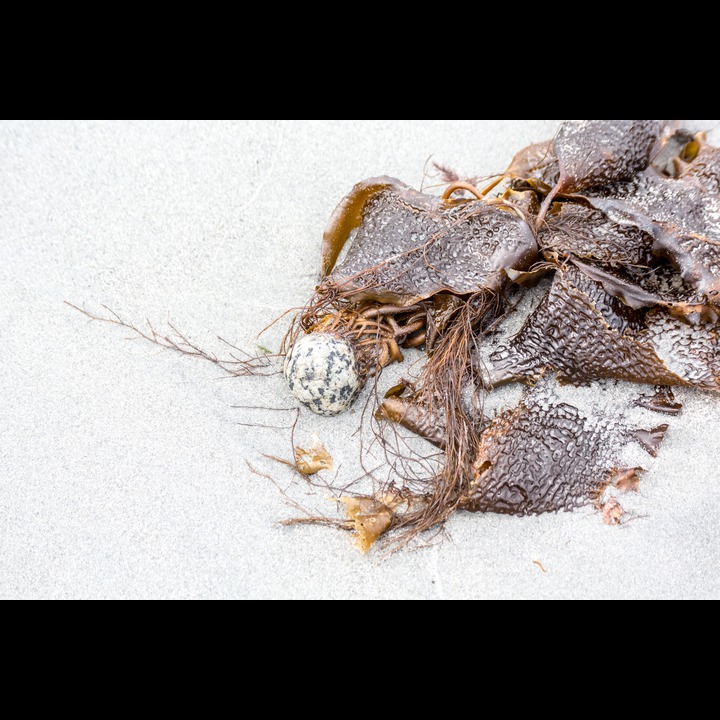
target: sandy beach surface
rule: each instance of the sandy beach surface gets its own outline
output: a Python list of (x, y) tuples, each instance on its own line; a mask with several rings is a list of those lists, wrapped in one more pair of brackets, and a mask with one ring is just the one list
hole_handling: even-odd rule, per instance
[[(634, 519), (621, 527), (607, 527), (594, 510), (527, 519), (459, 514), (449, 522), (446, 535), (413, 552), (357, 554), (345, 533), (321, 527), (283, 528), (278, 522), (299, 512), (289, 501), (335, 513), (329, 490), (310, 486), (264, 455), (290, 456), (291, 402), (281, 377), (227, 378), (214, 365), (163, 351), (116, 328), (91, 322), (63, 303), (67, 300), (101, 313), (104, 304), (134, 322), (177, 327), (195, 342), (219, 354), (227, 351), (218, 335), (246, 350), (278, 349), (285, 327), (281, 322), (258, 340), (257, 333), (288, 309), (305, 304), (318, 281), (320, 239), (327, 220), (339, 200), (362, 178), (389, 174), (419, 187), (429, 157), (468, 175), (488, 175), (504, 168), (518, 149), (554, 135), (559, 120), (445, 121), (44, 122), (0, 122), (0, 343), (4, 360), (0, 380), (0, 598), (716, 598), (720, 593), (719, 399), (694, 391), (677, 391), (686, 412), (673, 420), (659, 459), (650, 464), (634, 504)], [(336, 462), (326, 481), (344, 485), (360, 476), (360, 405), (336, 420), (300, 413), (297, 441), (320, 437)], [(616, 386), (585, 390), (587, 401), (612, 405)], [(720, 143), (720, 120), (689, 120), (687, 126), (711, 131), (710, 142)], [(403, 366), (386, 380), (412, 371)]]

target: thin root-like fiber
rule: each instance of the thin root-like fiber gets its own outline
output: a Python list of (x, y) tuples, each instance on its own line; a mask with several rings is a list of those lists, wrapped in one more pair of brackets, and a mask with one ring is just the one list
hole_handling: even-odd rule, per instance
[(124, 319), (117, 313), (108, 307), (102, 306), (108, 315), (95, 314), (65, 300), (65, 304), (84, 315), (92, 321), (106, 323), (129, 330), (135, 337), (143, 339), (163, 349), (209, 362), (213, 364), (229, 375), (236, 377), (273, 375), (278, 373), (272, 361), (279, 356), (265, 353), (257, 356), (252, 356), (231, 343), (218, 336), (218, 340), (228, 347), (230, 356), (223, 358), (200, 347), (169, 322), (170, 333), (159, 332), (148, 320), (144, 328)]
[(478, 445), (482, 411), (480, 407), (473, 407), (466, 397), (468, 389), (482, 388), (481, 380), (474, 375), (473, 362), (484, 323), (497, 314), (499, 299), (492, 294), (482, 293), (467, 301), (455, 320), (442, 338), (423, 371), (418, 392), (413, 400), (429, 416), (441, 418), (445, 429), (445, 457), (442, 469), (426, 482), (426, 490), (421, 497), (416, 497), (411, 510), (397, 515), (393, 526), (394, 536), (388, 541), (391, 546), (401, 547), (422, 533), (444, 523), (459, 507), (463, 497), (467, 493), (471, 480), (471, 468)]

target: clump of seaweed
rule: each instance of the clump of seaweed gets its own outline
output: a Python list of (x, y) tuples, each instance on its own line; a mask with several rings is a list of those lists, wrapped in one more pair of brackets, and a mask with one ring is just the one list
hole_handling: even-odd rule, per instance
[[(623, 452), (634, 443), (655, 457), (669, 426), (640, 429), (628, 421), (562, 402), (557, 389), (610, 380), (654, 386), (654, 395), (642, 395), (634, 405), (669, 416), (681, 413), (670, 387), (689, 387), (712, 392), (720, 391), (720, 193), (720, 151), (707, 144), (706, 136), (679, 129), (679, 120), (597, 120), (563, 122), (554, 139), (519, 151), (507, 169), (483, 186), (436, 165), (447, 185), (439, 196), (418, 192), (396, 179), (382, 176), (359, 183), (337, 207), (322, 242), (320, 286), (305, 307), (294, 314), (279, 356), (248, 357), (232, 345), (225, 361), (203, 351), (174, 329), (168, 335), (129, 324), (116, 315), (86, 315), (119, 325), (160, 346), (209, 361), (234, 376), (269, 373), (309, 335), (319, 340), (307, 352), (322, 352), (322, 337), (333, 343), (322, 357), (323, 382), (352, 364), (359, 384), (344, 395), (353, 398), (371, 378), (374, 389), (366, 401), (393, 473), (370, 494), (340, 494), (348, 518), (304, 517), (288, 524), (316, 523), (354, 531), (358, 548), (365, 552), (378, 540), (396, 548), (445, 523), (457, 510), (527, 515), (595, 505), (609, 524), (622, 523), (624, 513), (617, 495), (637, 489), (642, 468), (626, 466)], [(395, 460), (412, 462), (413, 449), (392, 448), (382, 428), (402, 426), (438, 448), (440, 462), (417, 462), (421, 470), (403, 474)], [(404, 360), (403, 350), (424, 348), (426, 358), (418, 376), (380, 395), (382, 369)], [(495, 339), (523, 292), (544, 282), (544, 294), (514, 336)], [(325, 394), (314, 375), (318, 355), (285, 367), (291, 385), (313, 386), (313, 410), (322, 413)], [(484, 405), (495, 387), (520, 382), (528, 387), (519, 405), (492, 417)], [(322, 471), (331, 459), (324, 456), (310, 469)]]

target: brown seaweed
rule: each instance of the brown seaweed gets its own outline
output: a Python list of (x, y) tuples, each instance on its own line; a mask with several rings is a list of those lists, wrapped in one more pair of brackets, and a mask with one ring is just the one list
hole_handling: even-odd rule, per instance
[(668, 120), (574, 120), (563, 123), (554, 141), (554, 149), (559, 165), (559, 180), (547, 197), (537, 222), (541, 223), (555, 196), (577, 194), (595, 187), (605, 186), (630, 179), (650, 165), (653, 151), (668, 128)]
[(516, 409), (504, 413), (494, 420), (482, 436), (473, 470), (473, 478), (468, 496), (462, 500), (462, 510), (518, 515), (531, 515), (576, 509), (597, 501), (605, 489), (617, 478), (627, 474), (628, 468), (620, 468), (622, 448), (635, 441), (654, 454), (667, 428), (648, 431), (634, 429), (615, 419), (584, 413), (570, 405), (554, 401), (542, 390), (531, 393)]
[[(361, 183), (340, 205), (324, 238), (334, 254), (351, 242), (344, 260), (327, 274), (317, 294), (326, 307), (362, 308), (368, 302), (386, 308), (389, 317), (417, 304), (426, 308), (424, 335), (429, 360), (409, 395), (407, 383), (389, 393), (376, 417), (401, 425), (445, 451), (444, 463), (438, 474), (427, 479), (404, 512), (395, 511), (390, 529), (407, 539), (442, 522), (457, 510), (527, 514), (570, 509), (595, 502), (609, 524), (618, 524), (625, 513), (615, 498), (600, 499), (611, 485), (621, 492), (636, 489), (641, 468), (623, 468), (620, 450), (634, 442), (655, 456), (668, 428), (635, 429), (618, 420), (586, 413), (533, 392), (517, 407), (490, 421), (472, 398), (508, 381), (534, 384), (550, 373), (563, 384), (580, 385), (607, 379), (658, 386), (657, 395), (637, 401), (645, 408), (671, 415), (681, 411), (671, 394), (670, 385), (720, 391), (719, 314), (714, 304), (716, 284), (715, 238), (720, 209), (713, 197), (713, 153), (687, 131), (669, 132), (672, 121), (568, 121), (552, 141), (531, 146), (517, 154), (507, 171), (483, 191), (455, 177), (441, 198), (417, 193), (398, 181), (383, 177)], [(488, 366), (480, 360), (480, 350), (508, 307), (503, 299), (510, 285), (530, 287), (546, 274), (555, 274), (549, 291), (515, 338), (491, 354)], [(488, 194), (504, 180), (495, 200)], [(474, 199), (454, 198), (460, 190)]]
[(436, 416), (425, 411), (419, 403), (403, 399), (399, 397), (386, 397), (376, 414), (377, 420), (385, 420), (402, 426), (439, 448), (444, 449), (446, 445), (446, 437), (447, 433), (445, 424)]
[(555, 151), (559, 161), (560, 171), (558, 193), (578, 193), (591, 188), (629, 179), (647, 168), (650, 163), (652, 153), (668, 124), (667, 120), (578, 120), (563, 122), (554, 143)]
[(716, 391), (720, 390), (720, 356), (718, 352), (718, 336), (720, 328), (716, 323), (701, 323), (694, 326), (675, 318), (663, 309), (635, 310), (607, 292), (603, 285), (575, 266), (568, 266), (556, 273), (552, 286), (538, 308), (530, 316), (519, 333), (509, 344), (498, 349), (491, 357), (492, 366), (487, 375), (488, 384), (494, 386), (515, 382), (534, 383), (548, 368), (555, 373), (562, 384), (581, 384), (603, 379), (614, 379), (644, 384), (667, 386), (689, 386)]
[(670, 388), (666, 387), (658, 386), (654, 394), (650, 395), (641, 395), (636, 401), (636, 405), (654, 412), (672, 416), (679, 416), (682, 412), (684, 406), (680, 403), (676, 402), (674, 394)]
[(601, 210), (616, 222), (633, 225), (653, 236), (653, 255), (669, 259), (678, 270), (681, 278), (695, 290), (703, 301), (714, 303), (720, 296), (720, 196), (709, 193), (690, 181), (644, 175), (624, 183), (608, 187), (596, 193), (587, 194), (594, 207)]
[(570, 257), (602, 264), (607, 266), (624, 268), (648, 265), (652, 257), (653, 237), (634, 225), (621, 225), (612, 221), (602, 211), (579, 204), (562, 203), (558, 205), (556, 210), (550, 214), (538, 234), (538, 243), (545, 254), (554, 253), (562, 257)]
[(322, 275), (326, 276), (331, 272), (341, 254), (346, 243), (354, 229), (358, 227), (362, 221), (364, 208), (368, 200), (381, 191), (395, 187), (396, 182), (393, 178), (381, 177), (367, 180), (356, 185), (353, 189), (341, 202), (334, 212), (328, 224), (323, 237), (322, 254)]
[[(364, 552), (388, 532), (401, 544), (443, 523), (457, 510), (527, 515), (571, 509), (594, 503), (608, 524), (619, 524), (625, 512), (610, 491), (636, 491), (642, 469), (624, 466), (624, 448), (633, 443), (656, 456), (669, 426), (638, 429), (623, 419), (621, 412), (584, 411), (555, 397), (553, 383), (578, 386), (606, 380), (631, 382), (656, 388), (634, 401), (637, 406), (672, 417), (682, 412), (670, 386), (720, 392), (720, 150), (709, 146), (704, 135), (677, 128), (675, 120), (590, 120), (564, 122), (553, 140), (529, 146), (517, 154), (508, 168), (483, 189), (443, 168), (449, 185), (440, 197), (419, 192), (390, 176), (361, 181), (340, 203), (323, 236), (320, 286), (290, 327), (281, 355), (305, 332), (343, 339), (353, 350), (362, 383), (393, 362), (403, 360), (402, 349), (424, 347), (427, 358), (419, 376), (392, 388), (377, 405), (376, 420), (403, 426), (440, 449), (442, 464), (423, 477), (393, 478), (371, 495), (342, 496), (348, 519), (304, 518), (298, 523), (315, 522), (354, 531), (358, 548)], [(130, 329), (159, 346), (211, 361), (232, 374), (250, 374), (266, 367), (269, 358), (221, 361), (184, 338), (143, 331), (114, 315), (101, 319)], [(518, 299), (547, 275), (547, 289), (514, 338), (504, 335), (504, 321)], [(490, 418), (483, 401), (496, 386), (518, 382), (531, 386), (520, 405)], [(297, 450), (309, 474), (329, 468), (331, 461), (327, 454)], [(502, 340), (488, 345), (497, 332)]]
[[(373, 189), (359, 209), (357, 203), (346, 198), (334, 216), (333, 225), (345, 229), (353, 225), (359, 216), (356, 235), (346, 258), (324, 282), (325, 290), (336, 292), (356, 303), (370, 300), (405, 307), (442, 293), (463, 296), (483, 291), (498, 292), (504, 283), (506, 269), (525, 270), (537, 259), (537, 244), (533, 233), (525, 220), (513, 206), (475, 201), (447, 201), (417, 192), (397, 181), (368, 180), (357, 187)], [(354, 199), (361, 194), (356, 187), (349, 197)]]

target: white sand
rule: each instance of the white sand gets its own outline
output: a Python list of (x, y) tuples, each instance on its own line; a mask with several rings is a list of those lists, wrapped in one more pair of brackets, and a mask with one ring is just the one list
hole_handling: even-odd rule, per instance
[[(593, 511), (531, 519), (459, 515), (449, 525), (450, 538), (428, 550), (384, 558), (358, 556), (344, 534), (321, 528), (281, 529), (275, 522), (292, 514), (274, 484), (250, 473), (246, 461), (286, 486), (295, 483), (294, 498), (314, 502), (289, 471), (263, 458), (262, 453), (288, 455), (286, 431), (242, 427), (239, 423), (283, 424), (287, 416), (232, 408), (237, 405), (290, 406), (281, 378), (226, 380), (213, 366), (160, 351), (113, 328), (90, 324), (62, 303), (66, 299), (98, 309), (101, 302), (137, 321), (174, 322), (196, 340), (220, 351), (217, 334), (252, 350), (256, 332), (286, 309), (304, 303), (317, 281), (320, 237), (332, 209), (357, 180), (386, 173), (418, 185), (428, 156), (472, 175), (498, 171), (523, 145), (552, 136), (558, 121), (280, 121), (221, 123), (0, 123), (0, 344), (5, 359), (0, 386), (0, 598), (98, 598), (703, 598), (720, 596), (720, 492), (718, 483), (720, 420), (715, 397), (678, 391), (687, 412), (672, 424), (661, 457), (644, 479), (639, 501), (643, 516), (621, 528), (607, 528)], [(301, 416), (299, 436), (320, 435), (339, 464), (338, 483), (358, 477), (357, 410), (337, 420)], [(720, 120), (687, 121), (693, 127), (720, 130)], [(279, 328), (260, 341), (277, 350)]]

